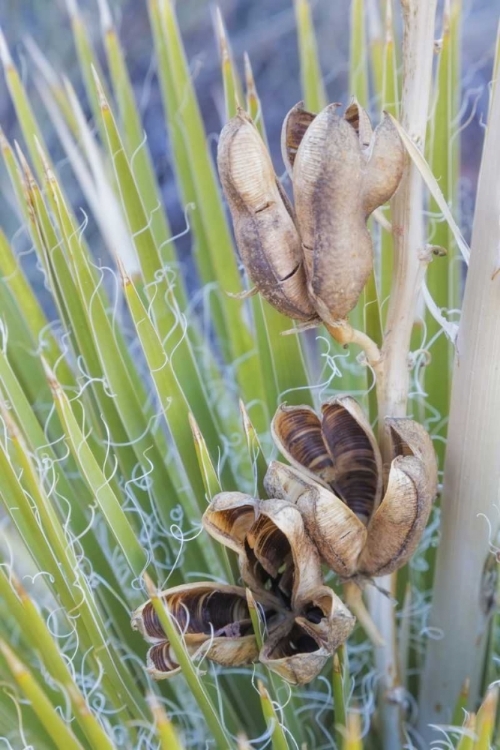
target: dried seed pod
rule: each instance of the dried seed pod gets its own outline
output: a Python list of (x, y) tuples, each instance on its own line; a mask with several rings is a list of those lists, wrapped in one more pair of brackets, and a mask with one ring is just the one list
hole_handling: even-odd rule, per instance
[(271, 632), (259, 655), (259, 660), (271, 670), (277, 673), (292, 684), (305, 684), (317, 676), (336, 648), (348, 638), (355, 624), (355, 619), (349, 611), (331, 589), (320, 585), (310, 591), (308, 597), (295, 604), (293, 624), (283, 623)]
[[(239, 587), (209, 582), (180, 585), (165, 591), (160, 594), (183, 635), (184, 643), (189, 654), (195, 659), (203, 655), (220, 665), (235, 666), (250, 663), (258, 658), (258, 650), (247, 603), (245, 589)], [(132, 614), (132, 627), (140, 632), (147, 641), (154, 644), (149, 650), (147, 656), (147, 669), (154, 679), (165, 679), (179, 673), (179, 667), (171, 646), (165, 634), (151, 601), (148, 600)]]
[(257, 518), (259, 505), (259, 501), (246, 494), (238, 492), (223, 492), (215, 496), (202, 517), (202, 524), (211, 536), (224, 545), (229, 547), (239, 554), (243, 554), (246, 534)]
[(438, 475), (438, 468), (436, 454), (430, 436), (422, 425), (412, 419), (404, 418), (385, 418), (385, 425), (390, 434), (394, 457), (399, 455), (404, 456), (412, 455), (420, 459), (426, 470), (426, 478), (429, 486), (428, 490), (434, 497), (437, 491)]
[(298, 625), (294, 624), (291, 629), (287, 626), (284, 633), (274, 632), (266, 641), (259, 654), (259, 661), (272, 671), (278, 674), (291, 684), (306, 684), (316, 677), (332, 655), (332, 651), (321, 645)]
[(369, 523), (367, 543), (359, 559), (359, 573), (370, 577), (385, 575), (403, 566), (414, 553), (427, 522), (437, 490), (437, 462), (430, 437), (422, 426), (410, 419), (387, 419), (386, 424), (390, 430), (395, 452), (399, 454), (392, 462), (385, 497)]
[(399, 135), (387, 114), (385, 114), (382, 121), (375, 130), (369, 147), (366, 153), (366, 164), (363, 185), (363, 209), (367, 217), (376, 209), (389, 200), (395, 192), (401, 179), (404, 167), (405, 151)]
[(360, 200), (362, 189), (362, 162), (358, 139), (354, 130), (345, 119), (336, 114), (337, 105), (329, 105), (314, 120), (305, 133), (297, 153), (293, 170), (293, 180), (296, 214), (302, 243), (310, 297), (321, 318), (330, 325), (345, 318), (355, 305), (372, 269), (373, 255), (371, 239), (365, 224), (365, 217)]
[[(146, 658), (146, 669), (153, 679), (158, 680), (162, 680), (177, 675), (180, 671), (180, 667), (177, 661), (171, 645), (168, 641), (163, 640), (150, 648), (147, 653)], [(193, 656), (195, 650), (189, 650), (190, 656)]]
[(321, 585), (310, 591), (308, 597), (296, 603), (295, 616), (295, 621), (307, 634), (332, 653), (348, 638), (355, 624), (355, 618), (331, 588)]
[(380, 452), (369, 424), (358, 404), (348, 396), (331, 400), (322, 406), (323, 417), (322, 422), (309, 407), (279, 407), (273, 420), (272, 431), (275, 442), (292, 465), (287, 467), (277, 462), (270, 463), (264, 483), (269, 495), (295, 504), (301, 512), (307, 532), (315, 544), (323, 560), (343, 579), (360, 576), (372, 577), (386, 574), (404, 565), (414, 552), (427, 522), (437, 487), (437, 465), (431, 439), (423, 427), (410, 419), (386, 419), (385, 424), (388, 431), (394, 455), (383, 500), (378, 504), (383, 487), (383, 472)]
[(392, 463), (385, 497), (369, 524), (367, 542), (359, 560), (358, 569), (360, 574), (370, 577), (385, 575), (401, 567), (407, 562), (414, 552), (427, 521), (432, 501), (430, 495), (424, 492), (425, 470), (420, 461), (413, 457), (397, 457)]
[[(272, 579), (279, 579), (279, 588), (291, 598), (291, 609), (295, 609), (296, 602), (307, 596), (310, 591), (322, 583), (322, 578), (319, 557), (305, 530), (302, 517), (298, 509), (289, 503), (279, 500), (269, 500), (261, 503), (259, 517), (247, 536), (246, 544)], [(285, 584), (292, 584), (290, 588)]]
[(289, 175), (292, 179), (293, 171), (293, 166), (297, 152), (303, 137), (307, 129), (316, 116), (312, 113), (304, 109), (304, 103), (301, 101), (294, 106), (288, 113), (285, 118), (283, 123), (281, 135), (281, 147), (282, 157)]
[(229, 121), (221, 133), (218, 150), (218, 165), (220, 178), (232, 216), (236, 240), (243, 263), (251, 279), (260, 293), (280, 312), (292, 318), (308, 322), (317, 316), (308, 296), (300, 240), (294, 221), (292, 210), (277, 180), (269, 154), (253, 122), (243, 110), (239, 110), (237, 115)]
[(266, 490), (274, 496), (278, 494), (296, 504), (302, 515), (307, 532), (315, 544), (322, 559), (340, 578), (347, 579), (356, 574), (359, 556), (365, 545), (367, 536), (366, 527), (347, 505), (334, 494), (315, 482), (305, 481), (299, 470), (273, 461), (269, 466), (265, 480)]
[[(225, 635), (225, 629), (236, 635), (241, 623), (250, 621), (245, 591), (240, 587), (210, 582), (199, 583), (185, 584), (161, 592), (160, 597), (167, 605), (170, 613), (181, 631), (185, 634)], [(148, 600), (132, 614), (132, 628), (139, 631), (148, 642), (155, 643), (166, 640), (166, 636), (151, 601)]]
[(363, 149), (367, 148), (370, 144), (373, 132), (370, 120), (364, 108), (360, 107), (356, 99), (353, 97), (344, 114), (344, 119), (351, 125), (358, 135), (360, 146)]
[(330, 489), (348, 505), (362, 520), (366, 521), (380, 501), (382, 490), (382, 463), (379, 449), (371, 428), (362, 410), (353, 398), (343, 397), (330, 400), (322, 406), (322, 422), (313, 410), (306, 406), (295, 407), (279, 406), (270, 428), (275, 442), (283, 454), (295, 466)]
[(309, 295), (319, 315), (327, 324), (334, 325), (344, 319), (355, 306), (373, 268), (373, 251), (371, 238), (366, 228), (366, 220), (369, 214), (391, 196), (398, 186), (404, 163), (404, 152), (399, 136), (387, 117), (372, 135), (367, 114), (354, 100), (343, 118), (336, 114), (337, 105), (329, 105), (310, 123), (303, 136), (297, 151), (293, 169), (293, 181), (297, 222), (302, 241)]

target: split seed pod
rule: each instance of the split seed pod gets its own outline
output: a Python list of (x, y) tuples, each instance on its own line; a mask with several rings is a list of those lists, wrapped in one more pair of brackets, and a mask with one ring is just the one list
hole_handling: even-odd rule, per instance
[(259, 660), (294, 685), (308, 682), (316, 676), (337, 647), (346, 640), (354, 625), (354, 618), (332, 590), (323, 585), (319, 556), (306, 532), (300, 512), (293, 504), (279, 500), (260, 501), (240, 493), (221, 493), (215, 497), (203, 517), (204, 527), (217, 539), (239, 553), (241, 575), (263, 609), (267, 635), (259, 655)]
[(308, 296), (300, 240), (290, 204), (276, 177), (271, 159), (261, 138), (250, 117), (241, 108), (222, 130), (218, 148), (218, 166), (220, 178), (232, 217), (237, 245), (244, 265), (256, 288), (272, 306), (285, 315), (303, 321), (309, 321), (317, 316)]
[(310, 299), (322, 320), (333, 325), (344, 319), (355, 306), (373, 268), (373, 250), (371, 238), (366, 226), (367, 216), (391, 197), (399, 185), (404, 165), (404, 149), (398, 134), (387, 115), (373, 133), (367, 113), (354, 100), (342, 118), (336, 112), (339, 104), (331, 104), (315, 117), (298, 105), (287, 116), (282, 137), (282, 148), (287, 166), (291, 167), (297, 224), (301, 238)]
[[(205, 582), (181, 585), (162, 592), (159, 597), (164, 600), (183, 635), (185, 646), (192, 657), (204, 655), (216, 663), (227, 666), (237, 666), (254, 662), (259, 654), (247, 603), (245, 589), (230, 585)], [(180, 668), (151, 601), (148, 600), (132, 614), (132, 627), (140, 632), (149, 643), (153, 644), (147, 655), (147, 669), (154, 679), (164, 679), (178, 673)]]
[(370, 426), (358, 404), (351, 397), (341, 397), (325, 402), (321, 421), (310, 407), (280, 407), (273, 420), (272, 431), (275, 442), (292, 466), (273, 462), (266, 473), (265, 486), (268, 494), (295, 503), (302, 514), (308, 532), (326, 563), (343, 579), (359, 576), (370, 578), (387, 574), (403, 566), (414, 553), (426, 524), (437, 489), (437, 465), (431, 439), (422, 426), (410, 419), (386, 419), (385, 423), (391, 439), (393, 457), (385, 486), (380, 451)]

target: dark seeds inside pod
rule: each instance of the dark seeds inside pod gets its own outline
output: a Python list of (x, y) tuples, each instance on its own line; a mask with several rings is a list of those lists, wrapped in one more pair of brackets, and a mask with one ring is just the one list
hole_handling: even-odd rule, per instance
[(209, 634), (213, 631), (219, 631), (240, 621), (249, 619), (249, 613), (246, 601), (233, 593), (216, 590), (190, 597), (184, 596), (170, 596), (168, 603), (172, 614), (177, 621), (180, 628), (190, 633), (202, 633)]
[(158, 616), (150, 601), (143, 607), (142, 614), (145, 630), (148, 635), (154, 638), (165, 638), (165, 634), (163, 628), (160, 623)]
[(313, 653), (319, 649), (317, 642), (300, 628), (296, 623), (289, 634), (278, 643), (270, 656), (274, 659), (278, 659), (293, 656), (299, 653)]
[(329, 483), (335, 475), (333, 463), (323, 439), (320, 422), (317, 416), (309, 410), (297, 408), (289, 411), (279, 411), (276, 417), (275, 428), (277, 433), (285, 448), (291, 455), (295, 461), (320, 477), (325, 483)]
[(323, 434), (334, 462), (336, 477), (330, 484), (333, 490), (349, 507), (356, 515), (367, 518), (371, 515), (377, 491), (378, 474), (376, 461), (373, 448), (368, 437), (363, 429), (356, 421), (349, 412), (340, 405), (331, 405), (323, 412)]
[(324, 617), (324, 614), (320, 607), (314, 606), (306, 611), (305, 616), (307, 620), (314, 624), (319, 624)]

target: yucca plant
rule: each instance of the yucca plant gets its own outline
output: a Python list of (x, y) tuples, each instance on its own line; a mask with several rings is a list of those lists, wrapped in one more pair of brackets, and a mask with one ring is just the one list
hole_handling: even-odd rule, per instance
[[(292, 208), (267, 151), (265, 122), (248, 55), (241, 80), (220, 13), (215, 13), (226, 113), (218, 160), (223, 197), (171, 0), (148, 0), (148, 11), (173, 166), (199, 284), (186, 273), (167, 219), (120, 41), (106, 0), (98, 0), (103, 49), (97, 51), (75, 0), (67, 3), (85, 94), (50, 62), (30, 38), (26, 42), (35, 106), (2, 34), (0, 57), (23, 140), (0, 142), (18, 232), (0, 233), (1, 395), (0, 486), (0, 737), (8, 748), (309, 748), (494, 747), (498, 737), (496, 580), (500, 437), (500, 295), (500, 91), (493, 77), (470, 252), (458, 226), (461, 3), (411, 0), (351, 2), (350, 89), (355, 98), (340, 116), (327, 101), (308, 1), (294, 0), (304, 103), (290, 110), (283, 129), (283, 152), (295, 198)], [(45, 136), (61, 146), (72, 173), (53, 164)], [(25, 247), (36, 253), (36, 270), (26, 274)], [(369, 122), (387, 112), (374, 134)]]

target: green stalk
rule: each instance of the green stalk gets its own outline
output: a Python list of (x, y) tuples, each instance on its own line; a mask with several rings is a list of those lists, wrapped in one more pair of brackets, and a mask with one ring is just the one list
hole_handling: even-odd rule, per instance
[[(133, 160), (134, 175), (146, 214), (150, 221), (151, 231), (164, 263), (177, 265), (177, 258), (167, 217), (162, 205), (162, 201), (148, 147), (144, 140), (144, 131), (139, 115), (131, 82), (125, 62), (123, 50), (113, 23), (107, 0), (99, 0), (102, 34), (113, 87), (121, 116), (122, 130), (128, 158)], [(181, 306), (185, 305), (187, 297), (182, 276), (178, 274), (175, 287), (177, 300)]]
[(271, 735), (271, 741), (273, 750), (289, 750), (289, 746), (287, 741), (286, 736), (268, 692), (262, 681), (258, 680), (257, 685), (261, 700), (261, 704), (262, 710), (268, 729)]
[(0, 641), (0, 651), (5, 659), (16, 682), (48, 733), (52, 738), (55, 747), (61, 750), (85, 750), (85, 749), (60, 715), (31, 673), (18, 658), (5, 641)]
[(315, 34), (308, 0), (294, 0), (294, 4), (298, 41), (301, 76), (301, 88), (303, 93), (305, 108), (313, 112), (319, 112), (326, 106), (327, 100), (321, 73)]
[[(457, 195), (456, 189), (457, 181), (452, 175), (453, 153), (453, 137), (452, 124), (458, 113), (452, 108), (457, 99), (455, 89), (460, 86), (459, 71), (455, 69), (453, 54), (454, 44), (451, 38), (450, 9), (448, 1), (443, 11), (441, 47), (435, 85), (435, 102), (430, 145), (430, 166), (448, 203), (455, 206)], [(430, 406), (441, 416), (434, 434), (442, 438), (434, 441), (441, 468), (443, 463), (447, 426), (446, 417), (449, 411), (451, 380), (450, 364), (452, 357), (450, 342), (433, 316), (426, 312), (427, 339), (434, 342), (430, 348), (431, 360), (425, 371), (425, 388)], [(438, 307), (446, 310), (451, 299), (457, 299), (457, 292), (449, 287), (452, 273), (459, 284), (456, 272), (450, 269), (457, 264), (456, 249), (453, 242), (453, 235), (445, 219), (437, 219), (431, 238), (431, 242), (446, 249), (448, 254), (447, 258), (436, 258), (427, 271), (427, 287)], [(429, 211), (436, 214), (440, 211), (432, 197), (429, 204)]]
[(332, 685), (333, 689), (334, 728), (337, 746), (341, 747), (343, 735), (345, 736), (347, 722), (346, 717), (345, 690), (344, 692), (345, 647), (341, 646), (333, 657)]

